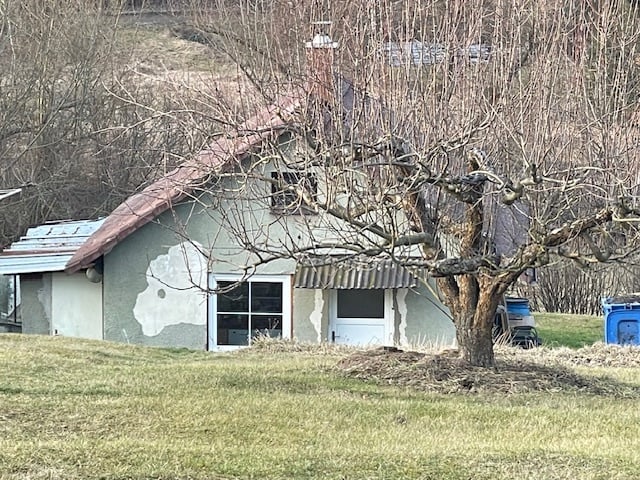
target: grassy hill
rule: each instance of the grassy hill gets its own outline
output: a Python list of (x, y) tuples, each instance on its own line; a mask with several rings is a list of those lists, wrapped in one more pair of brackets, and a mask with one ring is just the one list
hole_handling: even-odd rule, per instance
[[(398, 369), (388, 381), (360, 364), (360, 378), (354, 378), (354, 357), (351, 352), (323, 347), (265, 346), (232, 354), (222, 354), (136, 347), (71, 339), (0, 334), (0, 434), (0, 479), (179, 478), (214, 479), (239, 478), (280, 479), (397, 479), (636, 478), (640, 461), (635, 426), (640, 420), (637, 404), (640, 393), (640, 368), (632, 367), (601, 368), (601, 361), (541, 368), (528, 381), (533, 388), (498, 391), (461, 389), (445, 394), (410, 382), (429, 369), (444, 378), (448, 373), (427, 357), (408, 362), (407, 354), (386, 360), (386, 367)], [(526, 365), (510, 377), (513, 384), (528, 367), (526, 358), (510, 351), (515, 360), (498, 369), (507, 375), (514, 364)], [(542, 379), (537, 389), (536, 375), (572, 378), (572, 383), (548, 389)], [(619, 349), (620, 365), (640, 365), (636, 350)], [(597, 358), (597, 349), (581, 352), (582, 357)], [(465, 372), (473, 380), (483, 372)], [(401, 385), (394, 377), (410, 379)], [(602, 354), (610, 358), (613, 349)]]

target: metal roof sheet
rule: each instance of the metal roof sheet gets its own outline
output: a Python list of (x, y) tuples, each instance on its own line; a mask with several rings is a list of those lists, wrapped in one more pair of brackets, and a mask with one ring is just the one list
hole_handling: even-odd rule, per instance
[[(436, 43), (428, 44), (415, 39), (407, 42), (386, 42), (382, 44), (382, 49), (390, 65), (394, 67), (399, 67), (409, 65), (419, 66), (428, 65), (434, 65), (448, 61), (450, 50), (446, 45)], [(463, 59), (472, 63), (485, 63), (489, 61), (492, 53), (492, 49), (491, 45), (485, 44), (473, 44), (466, 47), (460, 48), (455, 51), (456, 58)]]
[(0, 274), (19, 274), (41, 272), (62, 271), (73, 255), (103, 223), (105, 219), (71, 221), (48, 223), (34, 227), (28, 229), (25, 235), (5, 249), (0, 254)]
[(351, 259), (330, 263), (319, 263), (299, 264), (295, 272), (294, 283), (294, 288), (323, 289), (374, 289), (407, 288), (417, 287), (418, 281), (418, 276), (399, 264), (390, 260), (367, 259), (359, 261)]

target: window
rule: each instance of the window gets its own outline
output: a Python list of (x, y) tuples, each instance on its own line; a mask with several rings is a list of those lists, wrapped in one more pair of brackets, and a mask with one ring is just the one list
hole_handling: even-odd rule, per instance
[[(21, 300), (20, 289), (21, 275), (8, 274), (6, 275), (0, 275), (0, 322), (5, 322), (17, 325), (23, 322), (20, 313), (20, 306)], [(22, 277), (27, 278), (32, 277), (42, 281), (42, 273), (37, 274), (23, 274)], [(13, 331), (8, 327), (9, 331)]]
[(308, 213), (313, 213), (313, 209), (307, 205), (302, 197), (303, 192), (309, 195), (313, 201), (317, 200), (317, 180), (314, 174), (298, 172), (271, 172), (272, 185), (271, 190), (271, 206), (273, 210), (279, 213), (295, 214)]
[(236, 279), (225, 276), (217, 276), (214, 287), (222, 292), (213, 296), (213, 309), (211, 319), (209, 340), (211, 346), (243, 346), (250, 345), (252, 339), (259, 335), (264, 335), (272, 337), (290, 337), (290, 276), (254, 276), (251, 280), (239, 283)]
[(337, 290), (337, 314), (338, 318), (384, 318), (384, 290), (376, 289), (368, 290)]

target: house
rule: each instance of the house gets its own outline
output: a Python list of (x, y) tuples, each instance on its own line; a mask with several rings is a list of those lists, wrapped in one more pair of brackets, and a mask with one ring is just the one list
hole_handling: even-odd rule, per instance
[(417, 67), (434, 65), (455, 59), (457, 61), (465, 61), (473, 64), (486, 63), (490, 60), (492, 52), (492, 47), (487, 44), (472, 44), (466, 47), (460, 48), (450, 48), (445, 45), (437, 43), (432, 43), (428, 44), (416, 39), (403, 42), (384, 42), (382, 45), (382, 51), (390, 66), (395, 67), (401, 67), (412, 66)]
[[(454, 326), (431, 281), (422, 281), (423, 273), (388, 260), (344, 255), (310, 256), (299, 262), (287, 255), (247, 270), (257, 256), (240, 239), (240, 234), (252, 228), (255, 245), (281, 245), (285, 250), (288, 239), (308, 234), (307, 224), (313, 223), (319, 236), (325, 224), (321, 214), (303, 211), (300, 205), (291, 204), (290, 189), (280, 187), (280, 183), (301, 185), (319, 195), (326, 186), (311, 172), (303, 178), (298, 170), (282, 171), (269, 162), (260, 162), (260, 181), (249, 176), (243, 169), (267, 147), (286, 158), (299, 147), (290, 130), (294, 117), (307, 108), (306, 97), (295, 90), (245, 122), (238, 130), (216, 140), (206, 149), (119, 205), (79, 246), (65, 265), (66, 275), (89, 282), (86, 272), (101, 274), (101, 304), (88, 321), (95, 323), (93, 315), (100, 316), (101, 339), (147, 345), (222, 350), (250, 344), (255, 335), (281, 336), (307, 342), (396, 345), (451, 344), (455, 337)], [(328, 54), (327, 47), (336, 45), (321, 34), (306, 46), (322, 57)], [(254, 203), (241, 193), (253, 189), (260, 190), (269, 205)], [(329, 94), (321, 89), (327, 77), (321, 74), (316, 77), (315, 97)], [(341, 93), (353, 103), (353, 88), (344, 83)], [(66, 292), (69, 303), (80, 294), (71, 290)], [(324, 59), (316, 57), (310, 64), (321, 67)], [(242, 188), (236, 188), (242, 171)]]
[(65, 272), (66, 264), (77, 250), (102, 224), (104, 219), (88, 221), (72, 221), (49, 223), (28, 229), (26, 234), (3, 251), (0, 257), (0, 274), (10, 278), (11, 285), (18, 285), (8, 297), (7, 310), (4, 316), (6, 330), (33, 334), (60, 335), (98, 339), (102, 339), (102, 292), (101, 277), (97, 270), (99, 262), (91, 268), (70, 275)]

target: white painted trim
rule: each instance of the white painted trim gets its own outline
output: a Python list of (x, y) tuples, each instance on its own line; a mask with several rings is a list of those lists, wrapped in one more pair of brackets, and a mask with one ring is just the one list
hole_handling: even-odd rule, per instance
[[(265, 275), (255, 274), (249, 277), (245, 278), (241, 275), (233, 274), (227, 274), (209, 273), (208, 282), (210, 293), (216, 288), (217, 281), (238, 281), (242, 280), (248, 282), (265, 282), (282, 283), (283, 298), (282, 325), (282, 337), (287, 339), (291, 338), (292, 326), (292, 288), (291, 275)], [(217, 308), (217, 294), (209, 293), (208, 306), (208, 312), (207, 333), (209, 350), (224, 351), (230, 351), (244, 348), (244, 346), (224, 345), (217, 345), (217, 330), (216, 326)]]

